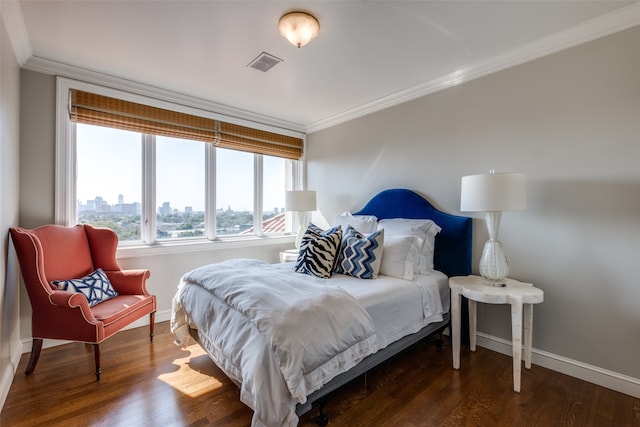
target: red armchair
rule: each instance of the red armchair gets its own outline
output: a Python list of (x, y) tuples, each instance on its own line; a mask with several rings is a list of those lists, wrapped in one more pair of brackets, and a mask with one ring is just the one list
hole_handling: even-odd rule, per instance
[[(32, 308), (32, 350), (25, 374), (29, 375), (33, 372), (38, 361), (44, 338), (86, 342), (94, 345), (96, 381), (100, 380), (100, 343), (134, 321), (148, 314), (150, 318), (150, 339), (153, 339), (156, 297), (146, 291), (146, 281), (150, 275), (149, 270), (122, 270), (118, 264), (115, 257), (118, 240), (116, 233), (109, 229), (83, 225), (68, 227), (56, 225), (46, 225), (33, 229), (11, 228), (10, 231)], [(79, 279), (100, 268), (102, 268), (118, 295), (91, 307), (86, 297), (80, 293), (56, 289), (51, 282), (57, 280)]]

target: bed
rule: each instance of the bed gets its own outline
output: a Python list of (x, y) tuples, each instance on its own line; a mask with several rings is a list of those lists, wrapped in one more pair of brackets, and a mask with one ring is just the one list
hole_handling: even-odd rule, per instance
[[(252, 427), (297, 425), (298, 418), (336, 389), (415, 343), (447, 327), (450, 319), (448, 277), (471, 274), (471, 219), (441, 212), (419, 194), (406, 189), (390, 189), (378, 193), (361, 210), (348, 214), (355, 218), (376, 218), (378, 230), (363, 239), (383, 241), (390, 257), (382, 255), (379, 273), (371, 280), (355, 277), (348, 271), (325, 278), (298, 272), (299, 263), (269, 264), (256, 260), (233, 260), (201, 267), (185, 274), (180, 283), (173, 302), (171, 325), (177, 344), (185, 346), (191, 336), (203, 347), (212, 359), (240, 388), (240, 399), (254, 410)], [(432, 241), (432, 260), (403, 258), (404, 264), (394, 259), (391, 245), (402, 240), (416, 246), (426, 242), (421, 239), (409, 239), (399, 233), (393, 235), (394, 227), (416, 220), (431, 220), (439, 228)], [(348, 225), (349, 232), (363, 238)], [(423, 262), (432, 262), (424, 271)], [(406, 275), (412, 268), (417, 274)], [(323, 414), (320, 423), (328, 421)], [(332, 270), (340, 272), (335, 263)]]

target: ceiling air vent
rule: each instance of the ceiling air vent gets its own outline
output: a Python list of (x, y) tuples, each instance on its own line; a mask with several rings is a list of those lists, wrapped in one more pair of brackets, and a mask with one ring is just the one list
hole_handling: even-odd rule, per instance
[(267, 71), (280, 62), (284, 61), (276, 57), (265, 52), (264, 51), (248, 64), (249, 67), (265, 72)]

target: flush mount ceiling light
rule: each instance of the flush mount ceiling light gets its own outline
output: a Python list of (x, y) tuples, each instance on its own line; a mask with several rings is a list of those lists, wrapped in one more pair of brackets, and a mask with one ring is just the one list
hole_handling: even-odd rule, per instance
[(299, 12), (291, 12), (282, 16), (279, 21), (279, 26), (280, 34), (293, 44), (299, 48), (305, 45), (310, 41), (317, 36), (319, 29), (319, 22), (315, 17), (307, 13), (297, 11)]

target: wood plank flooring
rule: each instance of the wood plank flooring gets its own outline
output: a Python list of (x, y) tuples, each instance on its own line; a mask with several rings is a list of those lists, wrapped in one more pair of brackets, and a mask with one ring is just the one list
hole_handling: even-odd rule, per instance
[[(157, 323), (153, 344), (148, 342), (148, 328), (144, 327), (121, 332), (102, 344), (102, 374), (100, 382), (95, 382), (92, 347), (75, 343), (43, 350), (35, 372), (28, 377), (23, 374), (29, 355), (23, 355), (0, 418), (1, 426), (243, 426), (250, 426), (252, 411), (239, 401), (239, 391), (195, 343), (185, 350), (174, 346), (167, 322)], [(521, 394), (512, 392), (512, 363), (510, 357), (481, 348), (474, 353), (462, 346), (460, 371), (452, 370), (450, 345), (446, 337), (444, 344), (438, 347), (435, 337), (423, 341), (339, 390), (329, 400), (326, 409), (330, 417), (330, 426), (587, 426), (640, 426), (640, 400), (534, 365), (531, 371), (523, 369)], [(313, 426), (313, 411), (300, 418), (300, 426)]]

